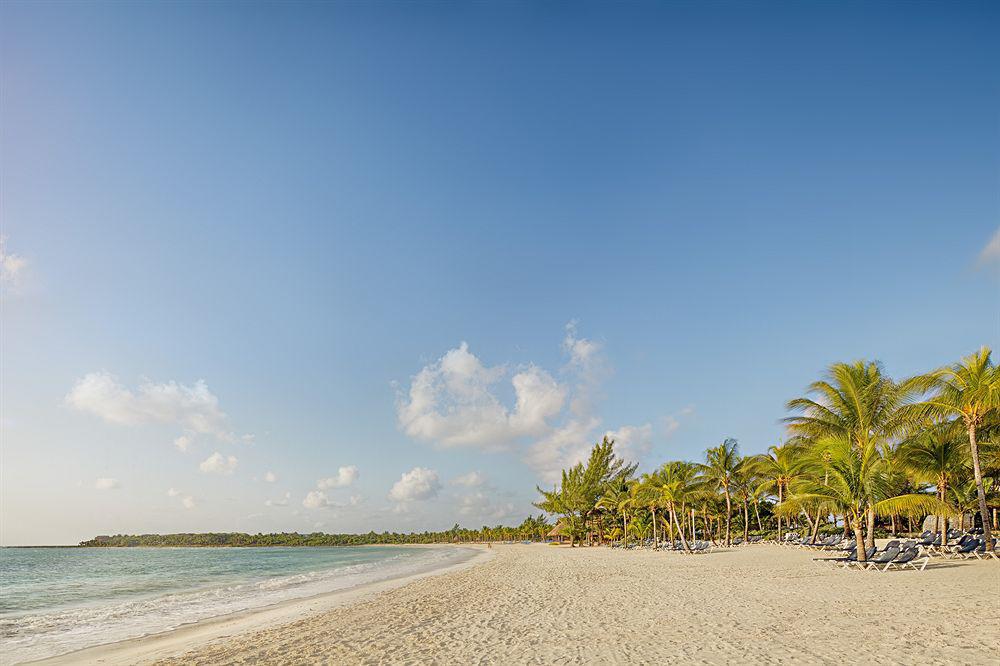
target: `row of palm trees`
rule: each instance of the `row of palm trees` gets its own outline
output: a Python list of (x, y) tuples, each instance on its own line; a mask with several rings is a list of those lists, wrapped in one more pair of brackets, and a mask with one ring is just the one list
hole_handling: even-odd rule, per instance
[(655, 471), (635, 478), (635, 467), (617, 459), (608, 440), (596, 446), (590, 460), (563, 472), (562, 485), (543, 493), (537, 507), (560, 516), (565, 530), (575, 539), (680, 539), (683, 548), (700, 535), (731, 543), (734, 520), (740, 526), (745, 540), (751, 531), (775, 530), (777, 539), (793, 525), (806, 528), (814, 539), (823, 527), (851, 532), (859, 544), (873, 545), (879, 522), (886, 523), (894, 533), (905, 521), (909, 527), (926, 516), (933, 516), (938, 530), (976, 513), (981, 517), (988, 549), (992, 547), (991, 526), (996, 527), (1000, 480), (1000, 374), (986, 347), (955, 364), (918, 376), (894, 382), (877, 362), (837, 363), (808, 388), (805, 396), (788, 401), (787, 440), (759, 455), (741, 456), (735, 439), (706, 450), (704, 462), (670, 461)]

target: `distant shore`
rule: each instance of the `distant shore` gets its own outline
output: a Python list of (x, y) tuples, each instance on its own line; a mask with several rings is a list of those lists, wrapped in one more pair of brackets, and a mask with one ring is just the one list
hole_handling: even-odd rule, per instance
[(675, 553), (517, 544), (485, 549), (463, 564), (436, 571), (184, 627), (176, 631), (77, 652), (42, 663), (63, 664), (400, 663), (704, 663), (990, 663), (1000, 648), (1000, 627), (976, 609), (991, 608), (995, 600), (996, 562), (939, 561), (925, 571), (881, 573), (843, 570), (814, 560), (815, 552), (764, 544), (691, 556)]

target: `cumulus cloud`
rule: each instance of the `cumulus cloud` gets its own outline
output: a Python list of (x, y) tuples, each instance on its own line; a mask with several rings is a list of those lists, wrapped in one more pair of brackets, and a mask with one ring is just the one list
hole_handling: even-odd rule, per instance
[(20, 282), (22, 274), (27, 264), (27, 260), (22, 256), (8, 252), (6, 246), (7, 236), (0, 236), (0, 284), (4, 287), (16, 287)]
[(515, 406), (508, 409), (494, 393), (494, 388), (508, 372), (504, 366), (487, 367), (470, 350), (464, 341), (458, 348), (450, 350), (436, 362), (426, 366), (412, 378), (409, 393), (397, 395), (397, 417), (400, 426), (407, 435), (416, 439), (432, 442), (444, 448), (468, 446), (489, 450), (505, 449), (520, 437), (540, 434), (549, 428), (548, 420), (559, 413), (566, 398), (566, 390), (550, 374), (535, 366), (529, 366), (514, 374), (510, 380), (515, 398)]
[(979, 264), (983, 265), (996, 263), (1000, 263), (1000, 228), (998, 228), (982, 250), (979, 255)]
[(347, 487), (351, 486), (359, 477), (359, 471), (357, 467), (353, 465), (343, 466), (339, 468), (336, 476), (317, 480), (317, 489), (324, 490)]
[(233, 474), (237, 466), (238, 462), (237, 458), (231, 455), (225, 456), (218, 452), (216, 452), (200, 463), (199, 468), (202, 473), (229, 475)]
[(120, 488), (120, 484), (119, 479), (103, 477), (95, 479), (94, 488), (100, 490), (111, 490)]
[(270, 483), (274, 483), (277, 479), (276, 475), (270, 470), (265, 473), (264, 477), (264, 481)]
[(193, 497), (189, 495), (182, 498), (182, 506), (186, 509), (190, 510), (196, 508), (196, 503)]
[(486, 478), (480, 471), (471, 471), (463, 475), (456, 477), (451, 480), (451, 484), (466, 487), (479, 487), (485, 484)]
[[(413, 439), (432, 442), (440, 447), (472, 446), (484, 450), (515, 450), (545, 483), (558, 481), (561, 470), (585, 459), (593, 446), (605, 433), (616, 439), (618, 451), (626, 457), (639, 461), (652, 447), (653, 425), (621, 425), (615, 430), (602, 430), (596, 407), (603, 383), (611, 371), (601, 344), (580, 335), (575, 320), (566, 325), (561, 347), (566, 360), (557, 372), (551, 373), (534, 364), (528, 364), (511, 373), (504, 365), (488, 366), (472, 353), (466, 343), (448, 351), (437, 361), (426, 366), (413, 376), (407, 392), (397, 392), (397, 416), (400, 428)], [(503, 399), (512, 394), (513, 402)]]
[(401, 475), (401, 479), (393, 485), (389, 493), (389, 499), (401, 503), (431, 499), (439, 493), (441, 485), (437, 472), (428, 468), (416, 467)]
[[(95, 415), (110, 423), (125, 425), (158, 423), (178, 425), (188, 432), (213, 436), (220, 440), (230, 442), (236, 439), (229, 429), (227, 415), (220, 409), (218, 400), (202, 379), (189, 386), (172, 381), (158, 384), (144, 379), (135, 392), (123, 385), (112, 375), (106, 372), (93, 372), (78, 380), (65, 399), (68, 405), (80, 411)], [(175, 440), (175, 446), (185, 451), (191, 440), (179, 438), (181, 443)]]
[(183, 452), (187, 452), (190, 448), (194, 440), (189, 436), (185, 434), (174, 439), (173, 444), (179, 451)]
[(321, 508), (330, 505), (329, 499), (325, 492), (318, 490), (313, 490), (307, 494), (302, 503), (304, 507), (311, 509)]
[(172, 487), (166, 491), (167, 496), (170, 497), (174, 497), (178, 496), (181, 492), (177, 489)]

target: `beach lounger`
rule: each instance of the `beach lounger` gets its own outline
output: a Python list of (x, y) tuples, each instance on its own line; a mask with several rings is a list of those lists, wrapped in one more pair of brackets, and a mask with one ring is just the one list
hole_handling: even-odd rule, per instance
[(901, 569), (910, 568), (914, 570), (921, 571), (925, 568), (930, 560), (928, 556), (919, 561), (921, 562), (919, 569), (917, 565), (917, 559), (919, 555), (918, 551), (914, 549), (907, 549), (901, 551), (897, 557), (893, 561), (886, 563), (884, 567), (881, 571), (885, 572), (893, 568), (903, 570)]
[(900, 553), (900, 549), (897, 545), (892, 547), (888, 547), (883, 551), (878, 553), (870, 560), (864, 563), (858, 563), (860, 568), (865, 570), (878, 569), (879, 566), (886, 564), (894, 560)]

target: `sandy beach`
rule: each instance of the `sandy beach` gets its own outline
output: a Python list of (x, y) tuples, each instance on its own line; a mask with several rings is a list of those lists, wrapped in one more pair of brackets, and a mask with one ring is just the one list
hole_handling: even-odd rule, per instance
[(170, 664), (321, 663), (340, 664), (411, 663), (543, 664), (592, 663), (881, 663), (996, 663), (1000, 655), (1000, 620), (996, 611), (1000, 590), (1000, 567), (997, 562), (934, 560), (926, 572), (853, 572), (813, 562), (816, 552), (766, 545), (720, 551), (698, 556), (642, 551), (516, 545), (497, 547), (449, 571), (295, 603), (255, 613), (200, 624), (169, 633), (78, 652), (52, 663), (147, 663)]

